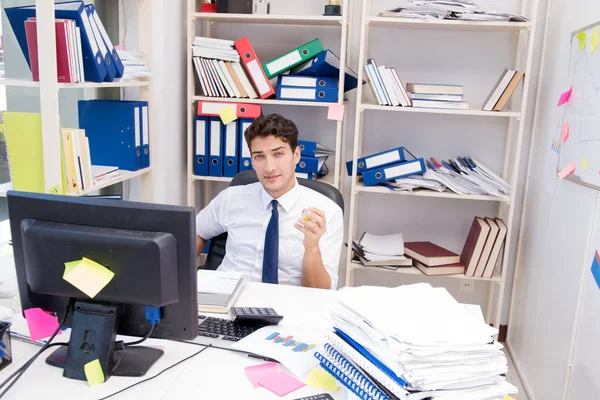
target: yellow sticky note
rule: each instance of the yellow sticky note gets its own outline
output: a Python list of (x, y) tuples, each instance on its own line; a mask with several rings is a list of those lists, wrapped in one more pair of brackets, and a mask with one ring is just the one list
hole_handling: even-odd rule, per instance
[(586, 171), (587, 170), (588, 162), (587, 158), (584, 156), (582, 160), (581, 165), (584, 171)]
[(60, 194), (61, 190), (59, 186), (60, 185), (56, 185), (48, 189), (48, 193), (53, 194)]
[(311, 371), (306, 381), (306, 385), (312, 386), (328, 390), (334, 391), (339, 389), (335, 378), (323, 369), (318, 367)]
[(599, 30), (597, 25), (593, 30), (591, 35), (590, 38), (590, 53), (592, 54), (595, 52), (596, 48), (600, 42), (600, 35)]
[(508, 395), (504, 395), (504, 400), (515, 400), (514, 398)]
[(104, 373), (103, 373), (101, 365), (98, 359), (94, 359), (96, 360), (89, 362), (84, 365), (84, 370), (89, 386), (92, 387), (105, 381)]
[(82, 260), (65, 263), (65, 271), (63, 275), (63, 279), (70, 283), (91, 298), (93, 298), (114, 278), (114, 273), (98, 263), (84, 257)]
[(226, 125), (233, 121), (237, 119), (236, 111), (234, 107), (232, 106), (228, 106), (223, 108), (219, 111), (219, 115), (224, 125), (225, 124)]
[(580, 51), (585, 49), (587, 40), (587, 36), (585, 31), (581, 31), (576, 37), (579, 41), (579, 47), (578, 47)]

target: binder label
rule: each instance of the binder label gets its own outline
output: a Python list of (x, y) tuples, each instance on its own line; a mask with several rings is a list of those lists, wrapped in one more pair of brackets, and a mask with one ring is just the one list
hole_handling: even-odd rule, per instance
[(386, 179), (390, 179), (395, 177), (398, 176), (404, 175), (415, 171), (415, 163), (407, 163), (409, 164), (405, 164), (385, 169), (384, 172)]
[[(99, 48), (97, 43), (94, 39), (94, 35), (91, 28), (89, 18), (88, 20), (87, 12), (84, 8), (80, 15), (81, 19), (83, 22), (84, 28), (86, 32), (87, 36), (89, 40), (88, 40), (92, 48), (92, 51), (95, 57), (98, 52), (99, 52)], [(102, 60), (102, 59), (99, 60), (101, 61), (96, 60), (100, 64)]]
[(246, 65), (251, 75), (254, 79), (255, 83), (260, 94), (268, 93), (270, 90), (268, 83), (265, 78), (262, 69), (256, 59), (247, 63)]
[(140, 147), (141, 136), (140, 129), (140, 109), (139, 107), (135, 107), (134, 112), (134, 120), (135, 120), (134, 124), (135, 130), (135, 138), (134, 136), (135, 142), (135, 148)]
[(370, 168), (394, 162), (395, 161), (400, 161), (400, 157), (397, 150), (386, 153), (376, 156), (365, 159), (366, 167)]
[(226, 156), (235, 157), (236, 155), (236, 148), (237, 126), (237, 122), (232, 122), (226, 125), (226, 134), (225, 147), (226, 145), (225, 154)]
[(205, 121), (196, 121), (196, 155), (206, 155), (206, 145), (205, 141), (206, 129), (206, 125)]
[(315, 100), (315, 89), (306, 89), (290, 87), (282, 87), (280, 90), (280, 94), (281, 98), (292, 99), (298, 99)]
[(148, 108), (149, 107), (146, 106), (142, 107), (142, 138), (143, 136), (142, 144), (144, 145), (148, 145), (149, 143), (149, 125), (148, 112)]
[(278, 59), (266, 64), (266, 67), (270, 76), (292, 65), (302, 62), (302, 59), (299, 51), (296, 50)]
[(293, 77), (283, 76), (281, 80), (281, 85), (287, 86), (306, 87), (313, 87), (313, 88), (317, 86), (317, 78), (311, 77), (303, 77), (295, 76)]
[(211, 155), (216, 156), (220, 155), (221, 140), (220, 123), (219, 121), (213, 121), (211, 124), (211, 134), (210, 141)]

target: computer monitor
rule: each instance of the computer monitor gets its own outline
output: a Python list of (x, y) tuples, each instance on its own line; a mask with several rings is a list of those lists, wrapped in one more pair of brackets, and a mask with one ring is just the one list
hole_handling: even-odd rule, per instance
[[(64, 368), (63, 377), (85, 380), (84, 365), (98, 358), (105, 376), (142, 376), (163, 353), (160, 349), (138, 346), (115, 348), (115, 334), (144, 337), (150, 330), (151, 324), (146, 320), (145, 306), (160, 307), (161, 321), (154, 327), (151, 337), (169, 339), (194, 339), (198, 333), (196, 266), (195, 243), (195, 213), (193, 208), (100, 199), (89, 199), (66, 196), (8, 191), (7, 196), (16, 271), (22, 309), (38, 308), (55, 313), (62, 319), (69, 304), (75, 304), (64, 325), (72, 328), (68, 348), (62, 347), (47, 358), (47, 363)], [(93, 299), (62, 278), (66, 262), (81, 260), (85, 256), (114, 272), (114, 277)]]

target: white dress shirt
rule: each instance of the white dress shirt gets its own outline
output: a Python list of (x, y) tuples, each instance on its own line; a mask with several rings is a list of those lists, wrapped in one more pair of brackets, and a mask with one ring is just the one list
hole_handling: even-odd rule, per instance
[[(218, 195), (207, 207), (200, 211), (196, 218), (197, 234), (202, 238), (208, 240), (224, 232), (228, 233), (225, 256), (218, 270), (223, 271), (236, 271), (242, 273), (247, 280), (261, 282), (265, 235), (272, 212), (271, 202), (273, 198), (265, 191), (261, 182), (246, 185), (229, 187)], [(318, 208), (324, 212), (326, 219), (326, 230), (319, 242), (323, 264), (330, 276), (332, 290), (337, 287), (339, 263), (343, 239), (343, 214), (341, 208), (329, 198), (311, 189), (300, 185), (296, 182), (293, 188), (278, 199), (279, 225), (279, 240), (278, 283), (299, 286), (301, 282), (304, 251), (304, 234), (293, 225), (301, 216), (303, 209), (310, 207)]]

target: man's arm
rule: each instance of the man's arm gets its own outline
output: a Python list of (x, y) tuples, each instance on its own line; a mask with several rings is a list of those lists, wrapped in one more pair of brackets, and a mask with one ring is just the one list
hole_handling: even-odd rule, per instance
[(196, 217), (196, 247), (197, 255), (198, 257), (205, 247), (208, 240), (226, 231), (226, 228), (223, 220), (224, 218), (223, 213), (220, 212), (224, 206), (225, 210), (227, 206), (222, 204), (227, 202), (226, 190), (217, 195), (205, 208), (200, 211)]
[(207, 243), (207, 240), (203, 239), (198, 235), (196, 235), (196, 243), (197, 257), (200, 256), (200, 255), (202, 251), (205, 247)]
[(326, 220), (324, 212), (315, 208), (310, 208), (309, 212), (304, 219), (300, 218), (295, 225), (297, 229), (304, 233), (305, 237), (303, 242), (305, 249), (302, 266), (303, 266), (301, 285), (307, 287), (331, 289), (331, 278), (327, 270), (324, 265), (319, 245), (319, 241), (327, 229), (326, 224)]

